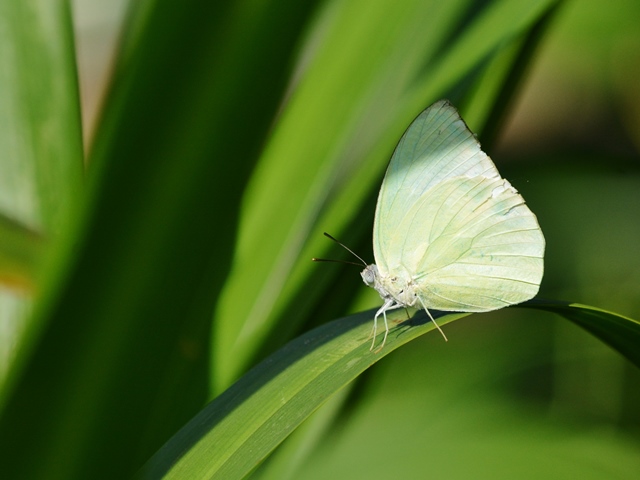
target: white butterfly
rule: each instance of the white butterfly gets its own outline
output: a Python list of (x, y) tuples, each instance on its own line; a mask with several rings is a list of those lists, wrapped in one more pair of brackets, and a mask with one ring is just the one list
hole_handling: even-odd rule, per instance
[(433, 322), (429, 309), (448, 311), (473, 312), (491, 311), (528, 300), (537, 294), (543, 274), (544, 237), (535, 216), (509, 182), (501, 177), (492, 161), (481, 149), (479, 143), (453, 106), (447, 100), (441, 100), (424, 110), (407, 129), (395, 150), (384, 178), (377, 202), (373, 235), (375, 264), (368, 265), (361, 274), (365, 284), (375, 289), (385, 301), (374, 317), (372, 350), (375, 344), (378, 316), (383, 315), (386, 331), (380, 349), (385, 343), (389, 332), (386, 311), (403, 307), (424, 308)]

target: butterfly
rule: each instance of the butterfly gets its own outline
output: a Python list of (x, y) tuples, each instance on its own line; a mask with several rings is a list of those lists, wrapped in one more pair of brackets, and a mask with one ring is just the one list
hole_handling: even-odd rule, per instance
[(378, 318), (384, 317), (385, 332), (380, 349), (384, 348), (389, 332), (386, 312), (394, 309), (411, 307), (425, 310), (442, 335), (446, 337), (429, 311), (486, 312), (526, 301), (537, 294), (543, 274), (545, 240), (537, 220), (517, 190), (499, 174), (496, 167), (455, 109), (447, 100), (440, 100), (423, 111), (411, 124), (403, 135), (392, 156), (379, 192), (373, 230), (373, 247), (375, 263), (367, 266), (361, 273), (364, 283), (378, 292), (384, 302), (374, 316), (371, 351), (375, 346)]

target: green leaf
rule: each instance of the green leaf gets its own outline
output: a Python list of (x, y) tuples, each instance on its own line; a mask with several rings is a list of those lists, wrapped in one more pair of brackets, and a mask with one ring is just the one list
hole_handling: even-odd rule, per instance
[(0, 210), (28, 227), (38, 231), (57, 234), (65, 227), (77, 205), (82, 186), (83, 158), (79, 103), (75, 67), (75, 55), (68, 2), (61, 0), (33, 0), (27, 2), (5, 1), (0, 4), (0, 109)]
[[(363, 381), (358, 380), (358, 390), (322, 441), (291, 476), (297, 480), (415, 478), (457, 479), (560, 478), (568, 477), (595, 480), (606, 478), (633, 479), (640, 470), (638, 451), (638, 422), (637, 399), (640, 371), (615, 352), (570, 322), (545, 312), (510, 308), (492, 313), (471, 316), (445, 327), (451, 341), (445, 343), (435, 334), (427, 334), (407, 344), (365, 373)], [(278, 456), (297, 430), (272, 455)], [(272, 462), (271, 457), (262, 464), (268, 469)], [(304, 429), (314, 415), (298, 428)], [(276, 475), (264, 479), (281, 480)]]
[[(333, 395), (365, 370), (405, 343), (435, 328), (423, 311), (407, 321), (405, 311), (395, 312), (388, 316), (391, 330), (383, 350), (370, 351), (373, 310), (328, 323), (294, 340), (255, 367), (211, 403), (195, 417), (155, 454), (140, 474), (140, 478), (154, 478), (231, 479), (242, 478), (254, 468), (306, 418)], [(470, 314), (433, 315), (440, 326)], [(382, 341), (383, 332), (377, 336), (378, 343)]]
[(543, 303), (537, 301), (526, 305), (529, 307), (553, 312), (570, 320), (584, 329), (611, 347), (619, 352), (638, 367), (640, 367), (640, 322), (624, 316), (598, 308), (576, 303), (563, 303), (559, 302)]
[[(210, 394), (209, 381), (219, 392), (251, 365), (311, 323), (334, 317), (349, 304), (361, 282), (335, 267), (319, 268), (308, 260), (335, 248), (320, 235), (326, 229), (350, 245), (370, 249), (370, 220), (381, 175), (400, 134), (417, 112), (445, 93), (464, 99), (475, 86), (477, 119), (485, 119), (520, 59), (529, 62), (526, 40), (558, 2), (489, 2), (404, 0), (373, 5), (363, 0), (321, 2), (272, 1), (180, 2), (153, 0), (134, 2), (90, 160), (90, 188), (85, 198), (80, 198), (82, 155), (69, 16), (65, 0), (14, 0), (0, 6), (0, 148), (0, 211), (13, 220), (0, 223), (0, 274), (31, 285), (41, 264), (47, 266), (33, 321), (21, 341), (20, 355), (3, 395), (0, 428), (0, 474), (9, 478), (123, 478), (131, 474), (169, 437), (199, 410)], [(290, 343), (244, 377), (196, 417), (149, 462), (142, 476), (241, 477), (250, 472), (305, 418), (359, 374), (405, 342), (433, 328), (422, 315), (394, 330), (383, 352), (371, 353), (368, 340), (372, 312), (333, 322)], [(593, 308), (569, 304), (538, 304), (537, 308), (557, 313), (586, 328), (638, 364), (638, 327), (635, 321)], [(310, 18), (315, 22), (304, 42), (300, 40)], [(443, 324), (465, 315), (437, 317)]]
[[(150, 479), (163, 478), (225, 479), (242, 478), (250, 472), (304, 420), (331, 397), (365, 370), (402, 345), (435, 328), (423, 310), (407, 321), (405, 312), (395, 312), (390, 316), (391, 330), (386, 345), (381, 351), (370, 352), (371, 320), (374, 314), (373, 310), (330, 322), (294, 340), (255, 367), (211, 403), (195, 417), (155, 454), (140, 474), (140, 478)], [(587, 306), (555, 302), (531, 301), (519, 306), (556, 313), (584, 326), (621, 351), (631, 350), (635, 344), (635, 359), (640, 351), (640, 323), (618, 315)], [(440, 326), (470, 315), (466, 313), (443, 314), (437, 311), (434, 316)]]
[(37, 279), (46, 245), (44, 239), (38, 234), (15, 221), (0, 214), (0, 283), (24, 292), (34, 293), (37, 283)]
[[(209, 334), (212, 309), (231, 262), (238, 211), (246, 182), (284, 94), (294, 49), (315, 3), (294, 1), (256, 2), (235, 1), (203, 3), (199, 1), (135, 1), (123, 42), (90, 158), (89, 190), (72, 225), (61, 232), (59, 248), (54, 249), (32, 326), (23, 339), (0, 420), (0, 462), (3, 476), (14, 479), (127, 478), (208, 399)], [(51, 28), (55, 38), (71, 38), (71, 29)], [(25, 58), (39, 54), (40, 42), (22, 53)], [(31, 27), (20, 18), (13, 18), (14, 28)], [(30, 8), (33, 2), (10, 2), (18, 8)], [(59, 77), (48, 71), (39, 73), (41, 79)]]
[[(83, 157), (78, 88), (75, 67), (75, 54), (69, 2), (62, 0), (0, 1), (0, 209), (2, 216), (0, 223), (0, 259), (3, 283), (25, 290), (42, 292), (41, 267), (48, 260), (51, 244), (60, 242), (61, 232), (68, 228), (80, 203), (83, 175)], [(0, 309), (2, 313), (0, 347), (2, 386), (0, 405), (10, 402), (9, 393), (18, 381), (26, 352), (32, 347), (38, 325), (24, 317), (31, 312), (31, 302), (24, 297), (3, 289), (0, 293)], [(13, 441), (14, 437), (0, 434), (0, 443)], [(28, 419), (31, 412), (26, 408), (18, 417)], [(8, 457), (21, 456), (14, 451)], [(11, 476), (6, 470), (1, 475)]]
[[(65, 0), (36, 0), (24, 1), (11, 0), (0, 2), (0, 210), (3, 216), (0, 228), (0, 282), (20, 290), (41, 290), (37, 271), (46, 257), (38, 246), (38, 237), (46, 237), (48, 244), (58, 240), (59, 234), (67, 228), (80, 204), (83, 175), (83, 156), (79, 101), (69, 3)], [(8, 363), (15, 358), (17, 346), (28, 340), (21, 335), (30, 326), (24, 315), (30, 311), (30, 302), (20, 293), (3, 289), (0, 293), (0, 310), (3, 318), (0, 324), (0, 358)], [(4, 365), (0, 370), (0, 385), (9, 385), (12, 380), (4, 375), (10, 369)]]
[[(523, 2), (495, 1), (486, 3), (480, 12), (466, 1), (447, 2), (403, 0), (399, 2), (370, 2), (361, 0), (345, 3), (336, 2), (317, 19), (302, 56), (304, 62), (291, 95), (247, 189), (241, 217), (235, 262), (216, 309), (213, 360), (215, 391), (220, 392), (267, 350), (278, 346), (316, 316), (317, 303), (333, 282), (306, 259), (326, 256), (331, 246), (321, 234), (327, 230), (354, 248), (365, 237), (369, 246), (374, 202), (384, 169), (402, 132), (422, 109), (441, 97), (455, 91), (458, 85), (475, 80), (476, 72), (504, 48), (527, 33), (557, 2), (549, 1)], [(377, 51), (379, 55), (363, 55), (364, 51)]]
[(480, 133), (482, 145), (485, 151), (491, 151), (497, 135), (503, 130), (503, 125), (508, 113), (513, 106), (513, 101), (520, 91), (541, 44), (547, 37), (547, 32), (556, 19), (559, 8), (562, 2), (552, 3), (527, 30), (497, 54), (485, 67), (482, 75), (476, 84), (466, 96), (466, 105), (457, 106), (465, 110), (465, 122), (471, 127), (472, 131)]

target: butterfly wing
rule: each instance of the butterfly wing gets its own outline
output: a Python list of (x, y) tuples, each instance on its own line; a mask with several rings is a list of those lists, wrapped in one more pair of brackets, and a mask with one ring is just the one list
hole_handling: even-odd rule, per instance
[(484, 311), (496, 309), (529, 299), (537, 293), (543, 272), (544, 238), (534, 215), (514, 188), (500, 176), (494, 164), (484, 152), (455, 109), (447, 101), (440, 101), (425, 110), (411, 125), (402, 138), (392, 158), (379, 195), (374, 228), (374, 253), (381, 275), (391, 275), (402, 270), (410, 275), (419, 297), (426, 306), (439, 310)]
[(391, 232), (395, 232), (404, 215), (429, 189), (450, 178), (462, 176), (472, 176), (499, 177), (497, 170), (487, 155), (481, 150), (477, 141), (455, 109), (447, 100), (441, 100), (424, 110), (412, 123), (402, 137), (392, 156), (380, 191), (375, 215), (374, 234), (374, 253), (378, 267), (388, 271), (386, 261), (391, 249), (388, 244)]

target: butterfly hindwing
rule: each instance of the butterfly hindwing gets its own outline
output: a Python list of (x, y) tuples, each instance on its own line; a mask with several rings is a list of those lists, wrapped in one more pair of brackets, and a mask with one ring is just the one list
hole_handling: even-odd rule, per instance
[[(503, 179), (464, 178), (456, 177), (426, 193), (423, 201), (430, 206), (415, 216), (412, 226), (407, 216), (406, 239), (400, 263), (412, 271), (422, 302), (437, 310), (482, 311), (493, 310), (529, 299), (537, 293), (543, 271), (544, 239), (535, 217), (525, 204), (521, 196)], [(433, 218), (433, 226), (429, 234), (429, 244), (414, 249), (411, 244), (413, 238), (423, 238), (424, 231), (421, 227), (424, 217)], [(440, 194), (443, 186), (454, 192), (456, 197), (463, 191), (469, 194), (453, 203), (451, 198)]]

